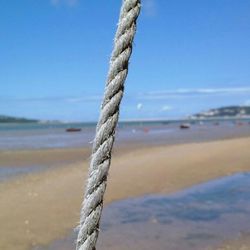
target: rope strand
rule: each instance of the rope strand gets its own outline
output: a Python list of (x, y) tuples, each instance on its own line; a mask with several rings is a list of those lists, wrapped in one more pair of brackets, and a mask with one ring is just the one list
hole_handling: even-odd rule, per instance
[(124, 85), (128, 72), (129, 59), (132, 53), (132, 45), (136, 30), (136, 21), (139, 15), (141, 5), (139, 0), (123, 0), (117, 31), (115, 37), (114, 47), (111, 58), (109, 71), (100, 115), (96, 130), (96, 135), (94, 140), (88, 178), (87, 185), (81, 211), (79, 230), (76, 249), (79, 250), (95, 250), (95, 246), (97, 241), (99, 230), (99, 226), (103, 205), (104, 194), (106, 189), (108, 173), (111, 161), (111, 153), (115, 137), (115, 131), (119, 116), (119, 106), (123, 96), (124, 90)]

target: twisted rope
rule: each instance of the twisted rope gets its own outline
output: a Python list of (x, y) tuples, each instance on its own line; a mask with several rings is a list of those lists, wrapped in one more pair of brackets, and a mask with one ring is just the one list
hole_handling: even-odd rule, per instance
[(115, 131), (119, 115), (119, 107), (124, 91), (124, 83), (127, 76), (128, 70), (129, 59), (132, 53), (132, 45), (136, 29), (136, 21), (140, 11), (140, 0), (123, 0), (123, 4), (121, 9), (118, 27), (115, 38), (114, 47), (110, 62), (110, 67), (107, 80), (103, 102), (101, 108), (100, 118), (96, 130), (96, 135), (94, 141), (89, 171), (89, 175), (84, 200), (82, 205), (79, 231), (76, 250), (95, 250), (95, 246), (97, 241), (99, 230), (99, 225), (103, 204), (103, 199), (107, 183), (107, 178), (111, 160), (111, 153), (115, 137)]

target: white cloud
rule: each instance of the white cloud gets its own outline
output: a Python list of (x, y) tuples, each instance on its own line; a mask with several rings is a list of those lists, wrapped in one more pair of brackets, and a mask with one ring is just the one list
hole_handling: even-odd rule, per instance
[(80, 1), (78, 0), (68, 0), (66, 1), (69, 6), (73, 6), (78, 5), (76, 4)]
[(250, 87), (234, 87), (230, 88), (207, 88), (187, 89), (180, 89), (170, 90), (154, 91), (145, 93), (141, 93), (138, 97), (140, 99), (148, 100), (165, 99), (171, 97), (186, 97), (191, 96), (189, 97), (196, 96), (210, 96), (227, 95), (231, 95), (250, 94)]
[(143, 3), (142, 8), (145, 12), (146, 15), (150, 17), (152, 17), (156, 15), (157, 13), (156, 0), (144, 0)]
[(59, 0), (50, 0), (51, 4), (55, 6), (59, 5), (61, 1)]
[(50, 0), (51, 4), (54, 6), (58, 6), (62, 4), (72, 7), (76, 5), (78, 5), (76, 4), (80, 1), (78, 0)]
[(161, 111), (165, 111), (164, 112), (172, 110), (172, 107), (167, 105), (164, 105), (161, 110)]
[(102, 97), (97, 95), (91, 95), (93, 96), (77, 97), (73, 97), (65, 98), (65, 101), (72, 103), (79, 103), (84, 102), (95, 101), (93, 102), (97, 101), (101, 101)]
[(40, 97), (29, 97), (25, 98), (11, 97), (1, 97), (0, 95), (0, 102), (22, 102), (20, 103), (27, 102), (63, 102), (74, 103), (93, 102), (99, 102), (102, 100), (102, 96), (100, 95), (85, 95), (83, 96), (58, 96)]
[(246, 100), (244, 104), (244, 105), (249, 106), (250, 106), (250, 99), (248, 100)]
[(141, 110), (143, 106), (143, 104), (142, 103), (138, 103), (137, 106), (137, 110)]

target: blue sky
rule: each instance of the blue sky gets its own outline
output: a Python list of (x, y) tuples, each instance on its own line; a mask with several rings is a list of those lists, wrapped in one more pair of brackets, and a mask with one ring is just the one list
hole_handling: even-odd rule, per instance
[[(166, 118), (177, 118), (211, 108), (228, 105), (250, 105), (250, 17), (249, 13), (250, 1), (242, 0), (142, 0), (142, 12), (138, 22), (138, 30), (134, 45), (129, 74), (126, 84), (126, 90), (121, 110), (121, 119)], [(97, 119), (108, 68), (108, 63), (121, 4), (121, 0), (21, 0), (2, 2), (0, 12), (1, 19), (0, 26), (0, 114), (30, 117), (42, 119), (54, 119), (78, 121), (92, 121)]]

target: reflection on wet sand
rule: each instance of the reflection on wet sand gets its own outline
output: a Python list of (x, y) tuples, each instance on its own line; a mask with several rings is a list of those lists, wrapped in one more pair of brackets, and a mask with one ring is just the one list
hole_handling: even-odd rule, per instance
[[(231, 239), (250, 232), (250, 225), (248, 222), (250, 218), (250, 173), (243, 173), (214, 180), (171, 195), (165, 196), (156, 195), (126, 200), (114, 203), (105, 208), (101, 224), (101, 231), (97, 249), (117, 249), (121, 250), (130, 249), (183, 250), (191, 250), (214, 249), (224, 241)], [(38, 250), (59, 250), (74, 249), (73, 244), (74, 235), (73, 233), (67, 238), (54, 242), (51, 246), (44, 248), (35, 248)]]

